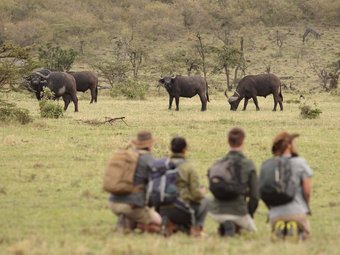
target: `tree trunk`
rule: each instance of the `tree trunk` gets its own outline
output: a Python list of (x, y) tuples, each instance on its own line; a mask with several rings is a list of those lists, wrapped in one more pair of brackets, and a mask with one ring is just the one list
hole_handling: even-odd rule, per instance
[(199, 33), (197, 33), (197, 37), (199, 41), (199, 46), (200, 46), (198, 51), (200, 55), (202, 60), (202, 64), (204, 76), (204, 77), (206, 81), (206, 71), (205, 56), (204, 49), (201, 37)]
[(229, 70), (227, 65), (225, 65), (224, 68), (227, 81), (227, 87), (228, 91), (232, 91), (233, 86), (232, 85), (231, 83), (230, 85), (230, 75)]

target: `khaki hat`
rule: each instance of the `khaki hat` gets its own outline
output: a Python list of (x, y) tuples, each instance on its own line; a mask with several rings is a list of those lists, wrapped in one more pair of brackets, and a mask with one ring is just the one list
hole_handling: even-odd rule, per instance
[(132, 140), (131, 142), (136, 148), (137, 149), (141, 149), (148, 148), (152, 146), (154, 142), (154, 140), (151, 133), (148, 131), (139, 131), (137, 135), (137, 139)]
[(278, 134), (278, 135), (274, 137), (273, 142), (272, 149), (272, 153), (276, 155), (279, 154), (279, 155), (282, 154), (289, 144), (297, 137), (299, 137), (299, 134), (295, 133), (293, 133), (291, 134), (285, 131)]

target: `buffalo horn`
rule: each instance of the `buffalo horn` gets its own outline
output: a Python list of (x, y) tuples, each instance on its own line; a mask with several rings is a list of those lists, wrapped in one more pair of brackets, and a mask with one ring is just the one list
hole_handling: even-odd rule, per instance
[(232, 96), (232, 97), (229, 98), (228, 101), (230, 103), (235, 101), (239, 98), (237, 97)]
[(226, 97), (227, 98), (228, 98), (227, 91), (226, 89), (224, 93), (224, 94)]
[(34, 73), (40, 76), (45, 79), (48, 79), (50, 75), (50, 71), (48, 75), (44, 75), (38, 71), (37, 71)]

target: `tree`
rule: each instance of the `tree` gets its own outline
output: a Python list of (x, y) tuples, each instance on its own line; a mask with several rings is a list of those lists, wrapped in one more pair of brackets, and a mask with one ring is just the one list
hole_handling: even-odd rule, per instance
[(124, 82), (128, 77), (129, 65), (127, 61), (123, 47), (123, 44), (121, 40), (115, 40), (112, 52), (112, 56), (111, 60), (107, 61), (98, 61), (98, 63), (94, 65), (94, 68), (98, 69), (106, 79), (108, 81), (112, 88), (118, 83)]
[(22, 83), (21, 81), (22, 77), (27, 75), (36, 67), (36, 63), (32, 59), (30, 53), (30, 48), (25, 48), (11, 44), (5, 43), (0, 46), (0, 91), (2, 92), (17, 91)]
[[(217, 72), (223, 70), (226, 76), (228, 90), (230, 91), (233, 89), (233, 85), (230, 81), (230, 71), (231, 69), (239, 66), (243, 66), (245, 65), (242, 51), (241, 51), (234, 47), (225, 45), (220, 48), (215, 48), (214, 50), (217, 54), (217, 64), (214, 71)], [(235, 81), (232, 82), (235, 83)]]
[(202, 38), (199, 32), (196, 35), (196, 36), (198, 40), (198, 45), (196, 47), (197, 51), (201, 58), (202, 67), (205, 80), (207, 80), (206, 78), (207, 74), (206, 67), (206, 57), (205, 59), (206, 50), (204, 46), (203, 45)]
[(192, 72), (192, 71), (196, 71), (200, 70), (201, 64), (201, 59), (197, 56), (197, 52), (195, 52), (195, 50), (191, 48), (187, 48), (185, 49), (179, 49), (169, 53), (165, 55), (165, 61), (162, 62), (166, 64), (162, 68), (162, 72), (168, 73), (171, 74), (177, 73), (181, 73), (181, 69), (185, 69), (187, 73), (188, 76), (190, 76)]
[(47, 68), (53, 71), (69, 71), (71, 68), (73, 64), (78, 53), (74, 50), (72, 49), (68, 49), (64, 50), (58, 46), (51, 46), (53, 45), (49, 43), (44, 46), (42, 46), (38, 49), (39, 55), (39, 60), (42, 61), (46, 68)]
[(140, 43), (136, 40), (134, 40), (133, 35), (130, 40), (124, 40), (123, 42), (125, 47), (125, 51), (128, 57), (130, 63), (132, 67), (133, 75), (134, 79), (137, 80), (138, 78), (138, 73), (142, 64), (143, 61), (146, 56), (146, 52), (143, 44)]

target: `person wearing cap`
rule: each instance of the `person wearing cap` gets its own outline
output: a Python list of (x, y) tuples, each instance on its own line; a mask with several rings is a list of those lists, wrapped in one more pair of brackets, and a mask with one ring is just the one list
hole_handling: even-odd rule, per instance
[(293, 200), (286, 204), (278, 206), (271, 206), (269, 209), (269, 218), (273, 232), (278, 222), (285, 222), (296, 223), (298, 228), (302, 231), (302, 239), (306, 239), (310, 233), (310, 226), (307, 217), (311, 212), (309, 206), (312, 185), (311, 182), (311, 178), (313, 174), (313, 171), (304, 159), (298, 155), (295, 142), (295, 138), (299, 136), (298, 134), (291, 134), (287, 132), (281, 132), (273, 139), (272, 152), (274, 156), (285, 157), (289, 157), (297, 191)]
[(161, 217), (157, 212), (145, 206), (146, 187), (148, 182), (149, 171), (151, 171), (151, 166), (154, 160), (154, 159), (151, 153), (154, 141), (152, 134), (148, 131), (141, 131), (137, 133), (137, 138), (132, 140), (131, 143), (138, 152), (139, 156), (134, 177), (134, 185), (145, 187), (139, 192), (133, 193), (126, 195), (115, 195), (111, 194), (109, 199), (110, 203), (110, 208), (112, 212), (119, 216), (117, 227), (130, 228), (137, 227), (152, 232), (157, 232), (160, 230), (161, 222)]
[(259, 197), (258, 184), (258, 180), (255, 165), (250, 159), (247, 159), (243, 153), (245, 136), (245, 133), (243, 129), (238, 127), (234, 127), (229, 132), (227, 137), (230, 150), (223, 158), (223, 160), (227, 160), (232, 159), (238, 162), (241, 167), (237, 169), (241, 178), (241, 182), (245, 186), (246, 192), (234, 199), (226, 201), (218, 199), (214, 197), (211, 201), (209, 209), (209, 214), (213, 219), (219, 223), (218, 233), (222, 236), (232, 236), (236, 233), (238, 233), (242, 230), (253, 232), (257, 230), (254, 220), (253, 220), (255, 212), (258, 206)]

